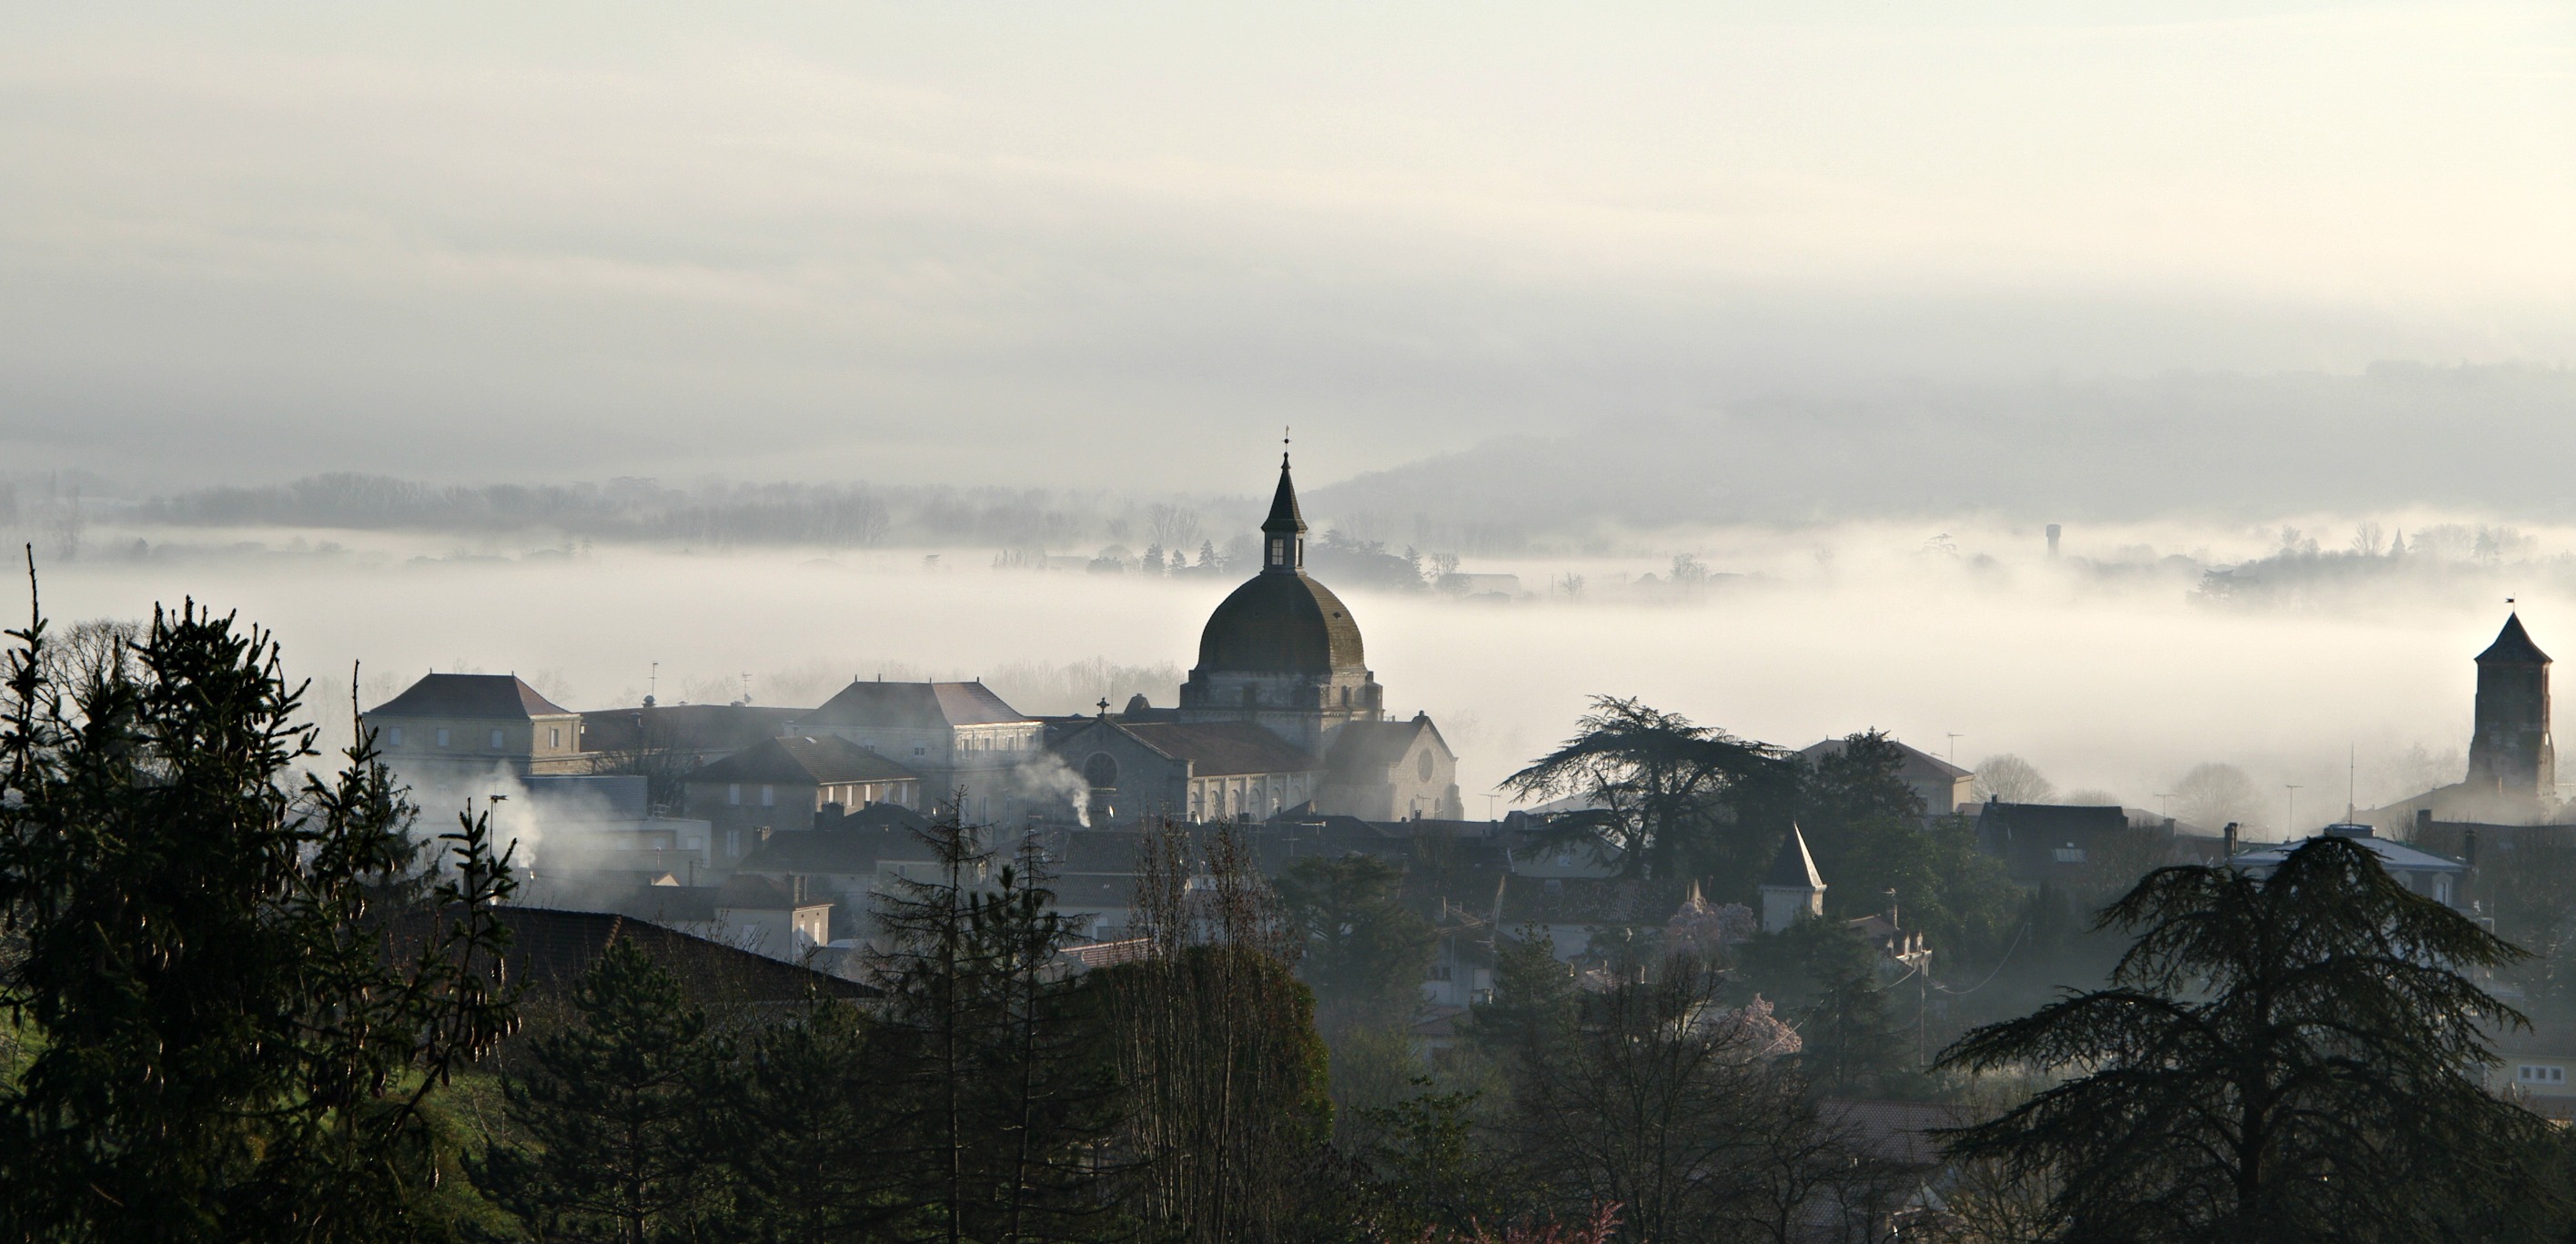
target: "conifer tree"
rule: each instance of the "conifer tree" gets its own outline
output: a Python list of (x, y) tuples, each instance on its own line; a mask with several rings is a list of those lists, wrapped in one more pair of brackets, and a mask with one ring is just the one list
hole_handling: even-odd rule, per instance
[(2525, 1155), (2543, 1148), (2544, 1122), (2486, 1091), (2480, 1078), (2495, 1061), (2482, 1027), (2520, 1025), (2523, 1018), (2464, 974), (2513, 963), (2523, 954), (2462, 915), (2399, 885), (2359, 841), (2325, 836), (2298, 847), (2266, 878), (2223, 865), (2170, 867), (2151, 873), (2101, 915), (2098, 925), (2137, 932), (2107, 988), (2071, 997), (2022, 1018), (1975, 1030), (1944, 1054), (1944, 1065), (1971, 1070), (2064, 1068), (2072, 1077), (1990, 1122), (1949, 1134), (1954, 1157), (2000, 1160), (2013, 1175), (2051, 1178), (2051, 1211), (2066, 1241), (2428, 1241), (2466, 1238), (2463, 1204), (2535, 1206), (2560, 1200)]
[(532, 1143), (528, 1148), (495, 1148), (472, 1170), (475, 1181), (493, 1201), (520, 1217), (540, 1240), (632, 1244), (697, 1238), (721, 1209), (721, 1157), (708, 1144), (727, 1103), (736, 1100), (722, 1082), (729, 1050), (674, 976), (629, 939), (619, 938), (579, 982), (573, 997), (579, 1021), (537, 1042), (532, 1073), (505, 1082), (511, 1121)]
[(885, 1028), (851, 1003), (818, 1002), (793, 1021), (769, 1026), (750, 1037), (734, 1096), (710, 1113), (718, 1134), (715, 1143), (740, 1175), (738, 1207), (730, 1223), (743, 1238), (786, 1243), (812, 1240), (870, 1241), (916, 1238), (920, 1215), (908, 1205), (902, 1167), (885, 1159), (902, 1148), (896, 1130), (900, 1115), (887, 1090), (886, 1071), (897, 1055)]
[(468, 818), (447, 838), (454, 872), (435, 880), (409, 831), (413, 814), (362, 731), (335, 779), (295, 774), (316, 740), (270, 636), (188, 603), (96, 661), (54, 661), (41, 614), (11, 637), (0, 704), (0, 931), (17, 944), (0, 973), (0, 999), (34, 1051), (0, 1097), (0, 1238), (380, 1240), (434, 1234), (437, 1139), (422, 1107), (456, 1063), (489, 1049), (513, 1023), (511, 998), (494, 977), (506, 933), (491, 910), (512, 888), (506, 859), (493, 854), (487, 818)]

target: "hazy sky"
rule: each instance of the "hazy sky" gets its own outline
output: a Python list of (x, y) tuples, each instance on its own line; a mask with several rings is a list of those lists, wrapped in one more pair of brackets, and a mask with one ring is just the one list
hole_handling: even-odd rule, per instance
[(663, 477), (958, 478), (1243, 490), (1244, 448), (1293, 421), (1326, 480), (1508, 433), (1556, 434), (1601, 419), (1709, 420), (1733, 401), (1910, 377), (1966, 385), (2199, 371), (2356, 370), (2383, 358), (2564, 363), (2576, 357), (2576, 8), (2562, 3), (2264, 4), (1001, 5), (34, 5), (0, 8), (0, 465), (86, 466), (157, 485), (346, 468), (446, 479)]

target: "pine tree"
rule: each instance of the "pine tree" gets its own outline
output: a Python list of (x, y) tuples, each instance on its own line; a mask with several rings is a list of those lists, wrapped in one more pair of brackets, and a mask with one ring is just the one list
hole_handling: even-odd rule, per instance
[(749, 1040), (734, 1100), (710, 1115), (719, 1132), (716, 1145), (740, 1175), (740, 1198), (730, 1225), (744, 1238), (785, 1243), (823, 1239), (861, 1241), (917, 1238), (921, 1215), (908, 1205), (901, 1167), (885, 1158), (900, 1149), (899, 1114), (887, 1091), (886, 1070), (896, 1056), (887, 1030), (849, 1002), (817, 1002), (794, 1020), (762, 1029)]
[(449, 836), (454, 873), (434, 881), (409, 830), (413, 814), (362, 732), (336, 779), (292, 775), (315, 741), (269, 635), (188, 604), (98, 661), (54, 661), (41, 615), (12, 636), (0, 713), (0, 930), (18, 944), (0, 974), (0, 999), (34, 1050), (0, 1097), (0, 1238), (400, 1239), (439, 1231), (432, 1192), (440, 1146), (422, 1106), (457, 1063), (489, 1049), (513, 1023), (512, 1001), (493, 976), (506, 935), (491, 910), (512, 888), (506, 861), (492, 854), (488, 818), (466, 820)]
[(627, 938), (612, 943), (574, 990), (578, 1023), (541, 1039), (533, 1050), (534, 1072), (505, 1082), (511, 1121), (533, 1144), (525, 1148), (495, 1148), (472, 1170), (475, 1181), (494, 1202), (518, 1215), (541, 1240), (619, 1244), (695, 1238), (720, 1208), (720, 1168), (708, 1140), (720, 1131), (725, 1104), (737, 1101), (722, 1082), (730, 1049), (675, 977)]
[(1990, 1122), (1949, 1135), (1954, 1157), (2001, 1160), (2013, 1174), (2053, 1179), (2052, 1212), (2068, 1241), (2428, 1241), (2460, 1238), (2461, 1203), (2540, 1205), (2560, 1200), (2523, 1157), (2543, 1140), (2545, 1123), (2483, 1089), (2482, 1072), (2496, 1061), (2480, 1027), (2520, 1025), (2524, 1020), (2462, 973), (2514, 963), (2523, 954), (2456, 912), (2403, 888), (2359, 841), (2325, 836), (2297, 848), (2266, 878), (2225, 866), (2167, 867), (2150, 874), (2102, 914), (2097, 925), (2137, 931), (2108, 988), (2058, 1001), (2027, 1017), (1975, 1030), (1943, 1056), (1943, 1065), (1971, 1070), (2031, 1067), (2068, 1070), (2072, 1077)]

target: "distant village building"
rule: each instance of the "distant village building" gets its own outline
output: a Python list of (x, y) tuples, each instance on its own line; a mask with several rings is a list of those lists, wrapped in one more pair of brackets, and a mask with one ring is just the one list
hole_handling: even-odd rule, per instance
[[(1926, 816), (1940, 817), (1974, 811), (1974, 772), (1890, 738), (1890, 742), (1904, 757), (1897, 775), (1923, 803)], [(1843, 753), (1848, 739), (1839, 737), (1821, 741), (1798, 752), (1810, 765)]]
[(919, 807), (924, 797), (921, 778), (907, 767), (855, 743), (839, 737), (794, 736), (768, 739), (689, 774), (685, 782), (688, 811), (713, 827), (717, 861), (727, 868), (759, 845), (766, 832), (811, 831), (818, 815), (888, 803), (908, 808)]
[(1138, 695), (1121, 714), (1059, 722), (1048, 746), (1081, 784), (1070, 795), (1088, 815), (1121, 818), (1164, 815), (1199, 821), (1265, 818), (1282, 811), (1379, 819), (1463, 819), (1465, 809), (1456, 784), (1457, 758), (1427, 714), (1392, 722), (1384, 719), (1382, 690), (1365, 664), (1363, 638), (1347, 605), (1305, 571), (1305, 526), (1286, 456), (1263, 533), (1264, 565), (1215, 609), (1202, 631), (1199, 656), (1174, 710), (1155, 710)]
[(2385, 834), (2404, 833), (2426, 812), (2436, 822), (2534, 825), (2550, 822), (2561, 814), (2556, 788), (2549, 688), (2550, 658), (2534, 643), (2516, 614), (2510, 614), (2494, 641), (2476, 657), (2474, 720), (2466, 779), (2352, 817)]
[(682, 773), (734, 754), (765, 739), (793, 732), (796, 721), (813, 713), (811, 709), (740, 704), (655, 704), (648, 699), (644, 705), (581, 712), (583, 750), (593, 754), (601, 766), (630, 767), (637, 772), (649, 764)]
[(1042, 753), (1043, 722), (1014, 708), (980, 682), (911, 682), (855, 681), (794, 724), (800, 734), (842, 738), (895, 761), (920, 777), (926, 806), (940, 806), (962, 798), (961, 814), (971, 821), (1018, 821), (1032, 806), (1020, 769)]
[(1975, 830), (1980, 851), (2001, 859), (2011, 880), (2027, 885), (2070, 882), (2099, 871), (2096, 861), (2137, 844), (2153, 830), (2133, 827), (2124, 808), (2113, 805), (2014, 804), (1991, 800), (1978, 807)]
[(1082, 816), (1094, 823), (1159, 815), (1203, 821), (1263, 818), (1314, 801), (1325, 767), (1317, 756), (1259, 725), (1248, 722), (1131, 722), (1104, 714), (1059, 736), (1052, 748), (1082, 780)]
[[(2470, 908), (2467, 883), (2469, 865), (2395, 840), (2377, 836), (2370, 825), (2350, 823), (2327, 825), (2319, 836), (2352, 840), (2372, 851), (2389, 875), (2410, 891), (2464, 912)], [(2228, 859), (2229, 866), (2257, 876), (2269, 876), (2291, 853), (2312, 839), (2300, 839), (2237, 852)]]
[(432, 672), (389, 701), (361, 715), (363, 727), (373, 730), (387, 765), (417, 782), (499, 771), (520, 775), (586, 773), (590, 762), (582, 755), (580, 715), (558, 706), (515, 675), (441, 674)]

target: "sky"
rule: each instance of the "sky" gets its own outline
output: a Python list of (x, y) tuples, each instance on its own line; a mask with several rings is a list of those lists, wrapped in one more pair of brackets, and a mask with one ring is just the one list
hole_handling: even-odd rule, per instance
[[(2565, 368), (2576, 347), (2576, 14), (2565, 4), (1827, 3), (1782, 4), (1022, 5), (6, 5), (0, 11), (0, 473), (85, 467), (140, 491), (348, 469), (448, 481), (686, 478), (942, 480), (1240, 492), (1248, 449), (1293, 425), (1317, 486), (1503, 439), (1641, 426), (1723, 433), (1727, 418), (1855, 393), (2027, 394), (2171, 376), (2361, 375), (2382, 360)], [(1863, 403), (1857, 433), (1923, 416)]]

